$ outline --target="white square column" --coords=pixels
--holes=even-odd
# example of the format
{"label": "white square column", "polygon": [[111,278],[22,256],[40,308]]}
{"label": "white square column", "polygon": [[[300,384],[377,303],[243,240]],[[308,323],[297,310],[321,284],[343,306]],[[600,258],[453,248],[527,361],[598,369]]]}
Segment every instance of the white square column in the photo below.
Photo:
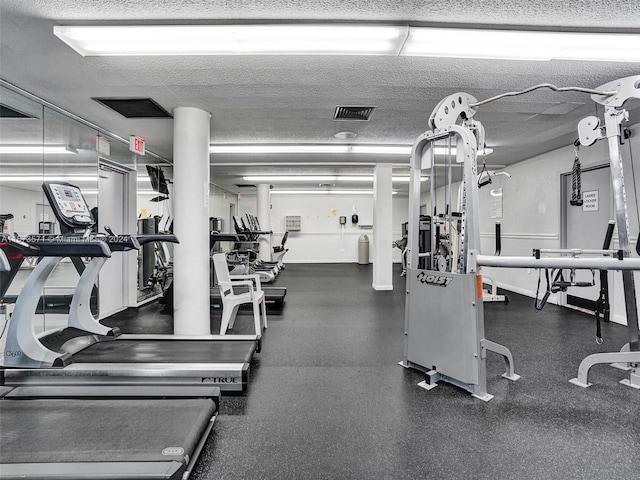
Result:
{"label": "white square column", "polygon": [[[257,184],[256,206],[257,216],[262,231],[270,231],[270,209],[271,205],[270,200],[270,194],[271,184]],[[259,240],[259,259],[263,261],[271,261],[271,235],[260,235]]]}
{"label": "white square column", "polygon": [[375,165],[374,172],[374,197],[373,220],[373,279],[372,286],[374,290],[393,290],[392,273],[392,258],[393,254],[392,235],[392,164],[384,163]]}

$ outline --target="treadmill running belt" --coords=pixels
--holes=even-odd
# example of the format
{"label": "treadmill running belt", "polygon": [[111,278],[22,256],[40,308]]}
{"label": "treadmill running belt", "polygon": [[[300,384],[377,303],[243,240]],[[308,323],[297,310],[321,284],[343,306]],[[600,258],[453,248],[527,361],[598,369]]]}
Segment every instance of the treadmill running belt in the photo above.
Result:
{"label": "treadmill running belt", "polygon": [[73,355],[73,363],[231,363],[250,363],[255,347],[255,342],[246,341],[176,340],[136,340],[116,339],[118,340],[97,343]]}
{"label": "treadmill running belt", "polygon": [[[215,403],[211,399],[173,400],[85,400],[53,399],[31,400],[12,400],[6,399],[1,401],[0,429],[2,433],[0,442],[0,472],[9,464],[37,463],[130,462],[178,462],[186,466],[216,410]],[[95,472],[97,478],[103,472]]]}

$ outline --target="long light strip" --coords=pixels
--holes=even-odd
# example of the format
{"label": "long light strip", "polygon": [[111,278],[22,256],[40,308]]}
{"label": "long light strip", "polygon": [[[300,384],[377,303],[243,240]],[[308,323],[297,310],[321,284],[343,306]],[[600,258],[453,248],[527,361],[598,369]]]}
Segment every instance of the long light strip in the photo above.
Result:
{"label": "long light strip", "polygon": [[[75,175],[71,176],[63,175],[39,175],[27,174],[25,175],[0,175],[0,182],[50,182],[63,181],[68,182],[72,181],[77,182],[89,181],[94,182],[98,181],[98,175]],[[137,182],[145,182],[149,181],[149,177],[137,177]]]}
{"label": "long light strip", "polygon": [[546,61],[559,60],[612,61],[640,62],[640,34],[626,34],[565,32],[508,30],[492,30],[445,28],[411,28],[409,36],[400,55],[411,56],[522,60]]}
{"label": "long light strip", "polygon": [[326,195],[336,194],[349,195],[373,195],[373,190],[277,190],[275,189],[270,191],[271,194],[292,195],[304,194],[307,195],[313,194]]}
{"label": "long light strip", "polygon": [[[380,145],[358,144],[224,144],[211,144],[209,153],[218,154],[293,154],[360,154],[383,155],[392,155],[407,156],[411,155],[412,145]],[[434,150],[436,155],[446,155],[449,151],[448,147],[435,145]],[[450,151],[451,155],[456,155],[456,148],[452,147]],[[479,151],[477,155],[482,155],[484,151]]]}
{"label": "long light strip", "polygon": [[0,145],[0,154],[73,154],[77,154],[78,151],[67,145],[16,145],[6,144],[4,145]]}
{"label": "long light strip", "polygon": [[350,153],[350,145],[330,144],[284,144],[280,145],[268,144],[237,144],[235,145],[210,145],[210,153],[229,154],[280,154],[303,153],[342,154]]}
{"label": "long light strip", "polygon": [[54,26],[54,34],[83,56],[186,55],[344,55],[397,55],[408,34],[408,26],[373,25],[278,24],[274,25],[144,25],[112,26]]}
{"label": "long light strip", "polygon": [[[354,154],[397,155],[406,156],[411,154],[412,149],[412,145],[379,145],[357,144],[348,145],[334,144],[227,144],[223,145],[219,144],[212,144],[210,147],[210,153],[219,154],[297,154],[301,153],[316,154]],[[456,154],[456,147],[449,148],[445,146],[441,146],[435,145],[434,150],[436,155]],[[488,147],[478,150],[477,156],[485,156],[493,153],[493,148]]]}
{"label": "long light strip", "polygon": [[190,25],[54,26],[54,34],[83,56],[180,55],[391,55],[547,61],[552,60],[574,60],[640,62],[640,35],[620,33],[568,32],[415,27],[368,24],[272,24],[268,25]]}
{"label": "long light strip", "polygon": [[98,180],[97,175],[79,176],[72,176],[58,175],[60,176],[50,175],[0,175],[0,182],[41,182],[45,181],[49,182],[64,181],[68,182],[71,181],[75,182],[90,181],[94,182]]}
{"label": "long light strip", "polygon": [[370,154],[393,155],[411,155],[411,145],[369,145],[363,144],[359,145],[341,144],[232,144],[224,145],[214,144],[210,146],[210,153],[227,154],[299,154],[303,153],[310,154]]}
{"label": "long light strip", "polygon": [[[334,181],[343,182],[373,182],[374,178],[373,175],[360,176],[354,175],[261,175],[257,176],[244,176],[242,177],[244,181],[260,183],[281,182],[330,182]],[[410,177],[406,176],[392,176],[392,182],[410,182]],[[426,181],[429,177],[421,177],[422,182]]]}

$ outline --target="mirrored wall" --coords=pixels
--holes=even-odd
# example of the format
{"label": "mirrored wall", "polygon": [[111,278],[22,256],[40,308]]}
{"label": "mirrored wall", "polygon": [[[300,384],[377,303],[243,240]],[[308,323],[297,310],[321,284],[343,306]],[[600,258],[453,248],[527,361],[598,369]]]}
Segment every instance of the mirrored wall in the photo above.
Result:
{"label": "mirrored wall", "polygon": [[[115,201],[122,202],[140,218],[169,217],[169,200],[158,201],[157,197],[162,195],[152,189],[147,164],[154,168],[163,165],[170,171],[171,164],[151,155],[139,156],[129,150],[128,142],[110,135],[82,120],[3,82],[0,86],[0,219],[3,233],[22,237],[32,234],[56,234],[63,233],[44,195],[42,187],[43,182],[64,181],[79,187],[97,220],[98,228],[104,228],[105,223],[98,220],[100,210],[109,211]],[[34,325],[37,332],[57,328],[66,321],[70,301],[86,259],[77,259],[75,263],[66,258],[58,266],[47,281]],[[11,311],[11,306],[38,260],[33,256],[24,260],[20,269],[9,285],[3,302],[7,305],[0,313],[2,324]],[[138,298],[143,298],[149,294],[149,278],[136,274],[130,282],[132,295],[123,290],[123,307],[135,302],[135,291],[139,293]],[[134,186],[128,196],[126,186],[121,194],[104,188],[105,179],[115,170],[126,174],[127,181]],[[102,313],[99,303],[99,286],[106,287],[106,281],[102,274],[92,296],[92,311],[97,315]],[[129,258],[129,271],[138,272],[142,269],[143,252]],[[136,218],[124,225],[118,233],[136,233]],[[124,283],[121,276],[108,283]],[[146,257],[152,260],[155,268],[155,252]],[[124,271],[128,271],[125,257]]]}

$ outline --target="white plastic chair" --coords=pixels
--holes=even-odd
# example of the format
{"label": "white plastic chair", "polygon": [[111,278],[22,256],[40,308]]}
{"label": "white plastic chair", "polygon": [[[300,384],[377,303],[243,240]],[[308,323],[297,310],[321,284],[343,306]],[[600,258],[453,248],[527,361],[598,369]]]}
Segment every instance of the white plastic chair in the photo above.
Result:
{"label": "white plastic chair", "polygon": [[[261,334],[262,329],[261,325],[260,314],[262,314],[263,324],[263,328],[267,329],[267,321],[264,291],[261,288],[260,278],[258,274],[234,275],[230,275],[229,272],[225,253],[213,254],[214,269],[221,295],[223,309],[222,320],[220,330],[220,335],[224,335],[228,328],[233,328],[237,314],[240,305],[251,303],[253,307],[254,323],[256,335]],[[235,287],[242,287],[243,292],[236,292]]]}

